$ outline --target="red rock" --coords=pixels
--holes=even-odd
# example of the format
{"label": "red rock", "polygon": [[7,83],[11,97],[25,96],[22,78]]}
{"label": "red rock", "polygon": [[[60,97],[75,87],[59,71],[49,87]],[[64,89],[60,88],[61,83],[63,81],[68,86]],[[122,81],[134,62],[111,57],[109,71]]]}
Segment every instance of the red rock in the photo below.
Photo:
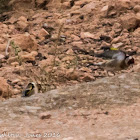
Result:
{"label": "red rock", "polygon": [[91,10],[94,10],[96,6],[95,2],[93,1],[89,3],[82,7],[81,10],[82,12],[86,12],[89,13],[93,11]]}
{"label": "red rock", "polygon": [[81,1],[75,1],[75,6],[79,6],[79,7],[84,4],[87,4],[93,0],[83,0]]}
{"label": "red rock", "polygon": [[53,55],[49,55],[47,59],[45,60],[40,61],[39,65],[42,69],[43,68],[47,66],[52,65],[54,58],[54,56]]}
{"label": "red rock", "polygon": [[92,72],[92,70],[86,67],[83,67],[79,69],[80,71],[85,72],[90,72],[88,73]]}
{"label": "red rock", "polygon": [[36,5],[38,6],[44,3],[44,0],[36,0]]}
{"label": "red rock", "polygon": [[75,35],[71,35],[71,37],[72,37],[74,41],[79,41],[81,39],[79,37]]}
{"label": "red rock", "polygon": [[125,43],[120,42],[119,43],[113,44],[112,45],[113,48],[120,48],[125,45],[123,44]]}
{"label": "red rock", "polygon": [[138,21],[135,14],[126,14],[125,16],[121,17],[121,23],[124,29],[130,30],[131,29],[135,29],[137,27],[138,23],[137,21]]}
{"label": "red rock", "polygon": [[101,10],[102,16],[105,17],[106,17],[109,10],[109,5],[104,6]]}
{"label": "red rock", "polygon": [[104,41],[103,41],[101,45],[101,47],[104,46],[108,46],[109,48],[110,44],[111,43],[108,43]]}
{"label": "red rock", "polygon": [[27,20],[24,16],[20,16],[22,17],[19,17],[17,23],[17,27],[23,30],[27,28],[28,24]]}
{"label": "red rock", "polygon": [[[16,56],[17,57],[13,56],[15,57],[11,57],[8,59],[8,63],[14,66],[19,62],[13,63],[13,62],[17,61],[18,57]],[[19,64],[18,63],[18,65],[19,65]]]}
{"label": "red rock", "polygon": [[82,77],[80,77],[80,80],[84,81],[88,81],[87,82],[92,80],[96,80],[95,79],[92,75],[88,73],[84,73]]}
{"label": "red rock", "polygon": [[140,24],[140,13],[137,13],[136,16],[138,24]]}
{"label": "red rock", "polygon": [[22,16],[18,18],[18,22],[19,21],[27,22],[27,18],[23,16]]}
{"label": "red rock", "polygon": [[4,29],[8,28],[8,25],[4,24],[2,24],[2,28],[6,28]]}
{"label": "red rock", "polygon": [[13,16],[6,22],[10,22],[8,23],[14,24],[17,20],[18,19]]}
{"label": "red rock", "polygon": [[15,79],[11,82],[14,84],[16,84],[22,80],[18,79]]}
{"label": "red rock", "polygon": [[8,85],[6,79],[2,78],[4,77],[0,77],[0,84],[1,82],[0,87],[0,96],[2,96],[4,98],[11,97],[11,96],[13,93],[12,89],[9,85],[9,83]]}
{"label": "red rock", "polygon": [[40,38],[44,37],[50,34],[43,28],[39,31],[38,35]]}
{"label": "red rock", "polygon": [[94,39],[95,35],[88,32],[81,32],[80,36],[81,36],[82,39],[89,38],[90,38]]}
{"label": "red rock", "polygon": [[21,57],[22,61],[26,62],[27,61],[35,61],[35,56],[37,56],[38,52],[34,51],[31,51],[33,52],[23,55],[21,55]]}
{"label": "red rock", "polygon": [[[19,66],[19,63],[17,62],[13,62],[7,61],[11,63],[11,66],[15,66],[13,67]],[[14,61],[16,61],[15,59]]]}
{"label": "red rock", "polygon": [[18,34],[16,35],[12,38],[16,45],[17,45],[24,51],[29,51],[27,52],[36,51],[38,47],[38,45],[36,41],[31,35],[27,34]]}
{"label": "red rock", "polygon": [[119,35],[118,37],[113,39],[111,43],[112,44],[113,44],[117,43],[121,41],[121,37]]}
{"label": "red rock", "polygon": [[71,68],[67,70],[66,73],[66,77],[70,80],[78,80],[79,76],[80,73],[76,71],[75,72],[73,68]]}
{"label": "red rock", "polygon": [[117,0],[115,4],[116,4],[116,8],[119,10],[131,9],[134,5],[134,2],[131,0]]}
{"label": "red rock", "polygon": [[73,55],[73,51],[74,50],[70,49],[66,52],[66,54]]}
{"label": "red rock", "polygon": [[66,9],[70,8],[70,2],[65,2],[63,3],[62,3],[61,7],[62,9]]}
{"label": "red rock", "polygon": [[8,27],[10,30],[10,32],[14,30],[15,28],[15,26],[13,25],[8,25]]}
{"label": "red rock", "polygon": [[136,13],[140,12],[140,5],[136,5],[133,9],[135,12]]}
{"label": "red rock", "polygon": [[76,41],[71,43],[73,44],[71,45],[76,46],[80,46],[84,43],[81,41]]}
{"label": "red rock", "polygon": [[27,28],[28,24],[26,22],[22,21],[18,21],[17,23],[17,27],[20,29],[25,30]]}
{"label": "red rock", "polygon": [[[80,15],[81,13],[81,11],[79,10],[72,10],[71,14],[72,16],[76,15]],[[73,9],[73,8],[72,7],[72,9]]]}
{"label": "red rock", "polygon": [[5,56],[1,54],[0,55],[0,59],[6,58],[5,57]]}
{"label": "red rock", "polygon": [[[17,89],[13,89],[13,95],[17,95],[21,93],[21,90]],[[12,95],[12,97],[13,97],[13,96]]]}

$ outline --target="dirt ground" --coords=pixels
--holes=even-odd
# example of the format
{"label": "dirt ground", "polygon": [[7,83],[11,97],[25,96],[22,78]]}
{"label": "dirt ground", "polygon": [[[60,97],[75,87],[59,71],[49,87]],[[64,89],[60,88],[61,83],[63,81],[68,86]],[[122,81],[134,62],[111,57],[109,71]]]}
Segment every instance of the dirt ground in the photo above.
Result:
{"label": "dirt ground", "polygon": [[[0,108],[0,136],[3,139],[38,139],[42,140],[46,139],[71,140],[136,140],[140,139],[140,122],[139,115],[140,101],[139,97],[140,89],[140,37],[140,0],[58,0],[54,1],[46,0],[28,0],[24,1],[18,0],[13,0],[8,4],[11,10],[0,14],[0,31],[1,35],[0,42],[0,93],[1,97]],[[124,51],[133,57],[135,61],[134,65],[125,70],[117,72],[114,75],[108,76],[105,69],[101,69],[97,66],[87,66],[92,63],[103,62],[107,60],[95,56],[101,52],[103,46],[116,48]],[[25,86],[32,81],[36,82],[40,93],[24,99],[21,98],[21,93]]]}

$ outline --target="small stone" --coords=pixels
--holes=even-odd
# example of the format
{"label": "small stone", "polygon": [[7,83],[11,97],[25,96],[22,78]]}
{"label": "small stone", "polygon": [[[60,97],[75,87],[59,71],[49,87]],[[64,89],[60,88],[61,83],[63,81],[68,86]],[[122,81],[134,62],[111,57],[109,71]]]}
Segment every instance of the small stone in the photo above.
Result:
{"label": "small stone", "polygon": [[11,82],[14,84],[16,84],[21,81],[20,79],[16,79]]}
{"label": "small stone", "polygon": [[27,23],[22,21],[18,21],[17,24],[18,24],[17,27],[23,30],[27,28],[28,24]]}
{"label": "small stone", "polygon": [[13,89],[13,95],[18,95],[21,91],[18,89]]}
{"label": "small stone", "polygon": [[71,43],[73,44],[71,45],[76,46],[80,46],[84,43],[81,41],[75,41]]}
{"label": "small stone", "polygon": [[95,80],[95,76],[94,78],[90,73],[84,73],[84,74],[81,78],[80,76],[80,80],[88,82],[88,81],[92,81]]}
{"label": "small stone", "polygon": [[93,1],[89,3],[82,7],[80,10],[83,12],[89,13],[93,11],[91,10],[94,10],[96,6],[95,2]]}
{"label": "small stone", "polygon": [[77,80],[79,77],[79,72],[73,70],[73,68],[72,68],[66,71],[66,77],[71,80]]}
{"label": "small stone", "polygon": [[35,56],[37,56],[38,52],[34,51],[32,51],[32,52],[21,56],[22,61],[26,62],[27,61],[35,61]]}
{"label": "small stone", "polygon": [[16,67],[17,66],[20,64],[17,62],[12,62],[11,65],[12,66]]}
{"label": "small stone", "polygon": [[9,23],[13,24],[17,21],[17,17],[16,19],[13,15],[8,21]]}
{"label": "small stone", "polygon": [[36,5],[39,6],[44,3],[44,0],[36,0]]}
{"label": "small stone", "polygon": [[106,12],[107,11],[109,6],[108,5],[104,6],[101,10],[101,12]]}
{"label": "small stone", "polygon": [[79,41],[81,39],[79,37],[75,35],[71,35],[71,37],[72,37],[74,41]]}
{"label": "small stone", "polygon": [[90,38],[94,39],[95,35],[88,32],[81,32],[80,36],[81,36],[82,39],[89,38]]}
{"label": "small stone", "polygon": [[111,43],[111,44],[115,44],[121,41],[121,37],[119,35],[118,37],[113,39]]}
{"label": "small stone", "polygon": [[66,9],[70,8],[70,2],[64,2],[61,6],[62,9]]}
{"label": "small stone", "polygon": [[1,54],[0,55],[0,59],[6,58],[5,57],[5,56]]}
{"label": "small stone", "polygon": [[51,118],[51,114],[46,113],[48,112],[44,112],[40,114],[39,117],[39,118],[43,120],[44,119],[50,119]]}
{"label": "small stone", "polygon": [[121,41],[120,43],[114,44],[112,44],[112,47],[115,48],[120,48],[124,45]]}
{"label": "small stone", "polygon": [[25,30],[23,29],[27,28],[28,25],[27,18],[26,18],[23,16],[22,16],[18,18],[17,24],[18,28]]}
{"label": "small stone", "polygon": [[17,56],[15,57],[11,57],[8,59],[8,63],[12,65],[12,66],[16,66],[20,64],[19,63],[14,61],[17,61],[18,57]]}
{"label": "small stone", "polygon": [[107,5],[105,6],[101,9],[102,16],[105,17],[106,17],[108,12],[109,6]]}
{"label": "small stone", "polygon": [[135,12],[136,13],[140,12],[140,5],[136,5],[133,9]]}
{"label": "small stone", "polygon": [[27,18],[26,18],[23,16],[22,16],[18,18],[18,22],[19,21],[27,22]]}
{"label": "small stone", "polygon": [[140,13],[138,13],[137,12],[136,17],[140,24]]}
{"label": "small stone", "polygon": [[42,28],[39,33],[38,36],[41,38],[46,36],[50,34],[43,28]]}

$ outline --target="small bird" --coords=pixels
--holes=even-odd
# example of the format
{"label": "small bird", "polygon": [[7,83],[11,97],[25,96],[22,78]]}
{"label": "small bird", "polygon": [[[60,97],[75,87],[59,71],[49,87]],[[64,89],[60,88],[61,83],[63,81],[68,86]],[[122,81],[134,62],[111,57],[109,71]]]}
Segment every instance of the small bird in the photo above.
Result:
{"label": "small bird", "polygon": [[36,84],[34,82],[30,82],[23,91],[22,93],[22,97],[28,97],[39,92],[38,91]]}
{"label": "small bird", "polygon": [[123,51],[119,51],[115,53],[112,57],[112,59],[106,62],[96,63],[98,64],[92,64],[95,66],[100,66],[102,68],[106,69],[107,71],[111,71],[113,72],[122,70],[127,68],[132,64],[134,64],[134,58],[131,56],[127,56],[126,53],[123,52]]}

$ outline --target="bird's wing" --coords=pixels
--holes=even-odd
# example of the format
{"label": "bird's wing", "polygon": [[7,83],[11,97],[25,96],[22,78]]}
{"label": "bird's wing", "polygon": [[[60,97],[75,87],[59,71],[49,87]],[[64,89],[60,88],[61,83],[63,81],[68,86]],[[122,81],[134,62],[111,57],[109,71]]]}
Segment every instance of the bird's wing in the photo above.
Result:
{"label": "bird's wing", "polygon": [[124,52],[120,51],[119,52],[113,55],[112,59],[114,59],[118,61],[119,62],[123,61],[124,59],[125,61],[126,54]]}
{"label": "bird's wing", "polygon": [[95,57],[102,57],[106,59],[112,59],[114,55],[118,54],[120,51],[118,50],[105,50],[104,52],[97,54],[95,52]]}
{"label": "bird's wing", "polygon": [[26,88],[25,89],[22,94],[24,95],[22,96],[27,96],[32,92],[32,88],[33,89],[31,84],[28,84]]}
{"label": "bird's wing", "polygon": [[23,91],[23,96],[28,96],[31,92],[31,90],[27,89]]}

